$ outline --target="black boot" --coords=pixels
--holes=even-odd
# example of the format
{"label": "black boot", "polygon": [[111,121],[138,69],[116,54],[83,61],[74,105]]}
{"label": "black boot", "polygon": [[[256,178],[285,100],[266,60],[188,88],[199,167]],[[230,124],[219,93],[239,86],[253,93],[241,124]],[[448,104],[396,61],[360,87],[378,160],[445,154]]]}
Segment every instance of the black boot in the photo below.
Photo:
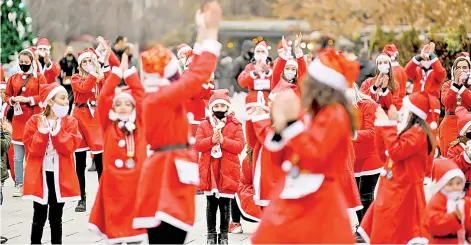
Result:
{"label": "black boot", "polygon": [[31,237],[31,244],[41,244],[41,242],[43,234],[44,223],[36,222],[33,220],[32,226]]}
{"label": "black boot", "polygon": [[216,233],[211,233],[207,235],[207,244],[210,245],[214,245],[218,243],[216,243],[217,235]]}
{"label": "black boot", "polygon": [[5,244],[8,240],[6,237],[2,236],[0,238],[0,244]]}
{"label": "black boot", "polygon": [[51,221],[50,220],[51,238],[51,244],[62,244],[62,225],[61,218],[57,218]]}
{"label": "black boot", "polygon": [[220,233],[222,234],[218,234],[218,244],[222,244],[227,245],[228,243],[228,233]]}
{"label": "black boot", "polygon": [[75,208],[75,212],[85,212],[86,210],[86,196],[82,196],[82,198],[78,203],[77,207]]}

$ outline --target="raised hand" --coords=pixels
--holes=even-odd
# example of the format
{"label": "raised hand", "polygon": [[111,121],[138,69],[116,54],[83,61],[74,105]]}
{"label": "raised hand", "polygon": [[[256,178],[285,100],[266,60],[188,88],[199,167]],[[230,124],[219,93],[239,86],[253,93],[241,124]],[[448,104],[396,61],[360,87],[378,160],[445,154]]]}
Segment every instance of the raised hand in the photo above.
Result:
{"label": "raised hand", "polygon": [[302,34],[300,33],[298,34],[297,34],[295,39],[294,46],[295,50],[300,49],[301,49],[301,48],[300,44],[301,46]]}
{"label": "raised hand", "polygon": [[389,76],[385,74],[384,73],[381,79],[382,83],[381,84],[381,88],[387,88],[388,86],[389,80]]}
{"label": "raised hand", "polygon": [[123,53],[121,61],[120,68],[123,72],[129,68],[129,64],[128,60],[129,62],[128,55],[125,53]]}
{"label": "raised hand", "polygon": [[382,81],[383,73],[379,73],[379,74],[380,75],[376,76],[375,81],[375,87],[380,88],[382,85]]}
{"label": "raised hand", "polygon": [[222,10],[220,4],[216,1],[212,1],[214,2],[208,3],[204,6],[204,22],[207,29],[219,29],[219,27],[222,17]]}
{"label": "raised hand", "polygon": [[212,139],[212,143],[215,144],[218,142],[219,142],[220,138],[219,140],[219,131],[216,129],[214,129]]}

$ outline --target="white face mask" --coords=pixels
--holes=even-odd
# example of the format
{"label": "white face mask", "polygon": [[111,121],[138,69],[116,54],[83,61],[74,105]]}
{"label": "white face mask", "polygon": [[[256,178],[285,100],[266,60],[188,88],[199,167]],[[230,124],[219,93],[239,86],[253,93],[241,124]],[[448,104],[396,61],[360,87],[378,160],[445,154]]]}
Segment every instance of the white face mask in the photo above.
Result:
{"label": "white face mask", "polygon": [[429,69],[431,66],[431,61],[421,61],[422,68],[423,66],[425,69]]}
{"label": "white face mask", "polygon": [[445,192],[441,191],[442,194],[446,196],[448,200],[456,201],[460,199],[464,196],[464,192],[460,191]]}
{"label": "white face mask", "polygon": [[66,105],[62,106],[55,103],[55,104],[51,106],[51,108],[54,113],[58,118],[62,118],[66,116],[68,113],[69,109],[69,105]]}
{"label": "white face mask", "polygon": [[409,110],[403,106],[399,112],[398,113],[398,123],[397,128],[398,132],[402,132],[405,128],[407,125],[409,121],[410,115],[411,114]]}
{"label": "white face mask", "polygon": [[290,71],[284,71],[285,78],[288,80],[290,80],[294,79],[294,78],[296,75],[296,71],[288,70]]}
{"label": "white face mask", "polygon": [[257,61],[262,61],[260,62],[266,63],[266,60],[268,56],[264,54],[258,54],[258,53],[254,55],[254,59]]}
{"label": "white face mask", "polygon": [[92,63],[88,63],[86,66],[82,66],[82,69],[88,73],[91,73],[93,71],[93,67],[94,68]]}
{"label": "white face mask", "polygon": [[380,64],[378,65],[378,69],[381,73],[388,74],[389,72],[389,70],[390,68],[388,64]]}

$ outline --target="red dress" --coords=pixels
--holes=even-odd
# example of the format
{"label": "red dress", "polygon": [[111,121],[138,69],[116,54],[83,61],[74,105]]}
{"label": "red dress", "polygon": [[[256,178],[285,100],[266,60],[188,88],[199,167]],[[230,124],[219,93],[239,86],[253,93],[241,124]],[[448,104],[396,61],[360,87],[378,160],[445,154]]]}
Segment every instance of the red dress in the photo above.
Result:
{"label": "red dress", "polygon": [[432,62],[431,69],[426,72],[422,70],[420,66],[420,62],[413,58],[408,63],[405,68],[406,76],[413,81],[413,92],[418,92],[423,91],[429,93],[434,96],[438,98],[440,97],[440,89],[446,77],[446,71],[443,67],[439,59],[435,58]]}
{"label": "red dress", "polygon": [[136,102],[136,129],[133,133],[135,145],[134,167],[130,168],[122,164],[128,160],[126,144],[124,132],[118,127],[117,123],[110,120],[108,115],[112,107],[115,89],[120,82],[122,77],[121,70],[117,67],[113,67],[113,72],[105,82],[98,101],[99,104],[98,111],[103,132],[103,137],[105,148],[103,159],[103,173],[100,179],[100,183],[93,207],[90,214],[89,224],[89,228],[93,231],[104,237],[111,244],[127,242],[137,242],[147,240],[146,230],[132,228],[134,215],[133,214],[136,195],[137,185],[142,164],[146,157],[146,143],[144,126],[140,115],[142,115],[142,98],[144,94],[144,89],[136,71],[134,67],[126,71],[124,75],[125,82],[132,89],[132,95]]}
{"label": "red dress", "polygon": [[[44,76],[36,74],[31,76],[25,86],[21,96],[26,97],[31,99],[31,103],[20,103],[22,114],[13,116],[12,123],[12,128],[14,129],[12,135],[12,144],[23,145],[23,136],[26,123],[34,114],[42,112],[38,104],[40,101],[39,92],[39,88],[41,84],[46,84],[47,82]],[[14,103],[12,103],[11,98],[16,96],[18,93],[27,76],[27,74],[17,73],[8,78],[7,85],[5,92],[5,96],[4,101],[9,103],[12,107]]]}
{"label": "red dress", "polygon": [[399,85],[396,87],[394,92],[391,91],[389,86],[384,93],[380,87],[375,91],[373,87],[375,83],[375,78],[369,78],[363,82],[360,89],[364,93],[370,96],[377,104],[387,111],[391,105],[395,105],[398,110],[402,107],[402,98],[399,96],[401,91]]}
{"label": "red dress", "polygon": [[242,216],[247,219],[258,222],[260,221],[262,211],[261,206],[255,204],[255,202],[253,198],[255,193],[253,185],[252,165],[246,157],[242,163],[242,170],[240,179],[237,193],[235,195],[235,199],[236,201]]}
{"label": "red dress", "polygon": [[24,186],[24,191],[23,198],[37,202],[44,205],[48,203],[48,196],[44,165],[44,159],[49,141],[53,146],[59,159],[58,164],[54,164],[54,178],[57,202],[61,203],[80,200],[80,192],[78,179],[75,170],[74,153],[80,142],[81,136],[78,130],[77,121],[74,117],[67,116],[57,121],[58,126],[51,132],[43,133],[38,130],[38,121],[42,115],[33,115],[26,125],[24,136],[24,144],[27,154],[25,165]]}
{"label": "red dress", "polygon": [[387,160],[384,172],[388,167],[388,162],[392,160],[392,178],[388,179],[382,174],[379,180],[379,186],[376,198],[367,211],[362,221],[361,226],[370,238],[368,242],[372,244],[386,243],[395,244],[406,244],[409,242],[426,239],[429,233],[424,229],[425,207],[425,198],[423,181],[425,176],[425,169],[428,156],[427,147],[427,135],[420,126],[414,126],[398,137],[396,125],[390,125],[376,120],[376,143],[380,157]]}
{"label": "red dress", "polygon": [[[471,160],[467,155],[465,151],[465,147],[466,147],[464,143],[457,143],[459,144],[451,145],[448,149],[448,150],[447,154],[448,158],[453,160],[463,172],[465,174],[466,182],[471,182]],[[466,192],[466,196],[471,197],[471,188],[468,188],[468,191]]]}
{"label": "red dress", "polygon": [[[292,150],[292,154],[284,159],[298,165],[301,171],[297,178],[292,178],[287,176],[278,183],[277,188],[273,193],[270,204],[263,212],[261,222],[257,230],[251,238],[252,244],[355,244],[347,211],[347,205],[340,182],[345,172],[345,165],[348,159],[347,150],[350,131],[349,119],[346,110],[341,105],[332,105],[324,108],[316,114],[316,116],[307,122],[297,121],[289,126],[281,132],[282,138],[279,142],[273,141],[273,133],[267,137],[273,146],[284,147]],[[286,181],[289,182],[285,188]]]}
{"label": "red dress", "polygon": [[203,84],[207,82],[217,63],[216,49],[221,47],[219,43],[206,41],[201,48],[203,52],[195,56],[190,67],[178,80],[168,85],[160,87],[158,91],[147,93],[144,99],[143,106],[144,125],[147,130],[146,137],[152,153],[144,162],[139,180],[135,203],[135,216],[133,222],[133,228],[150,228],[158,226],[162,221],[187,232],[192,229],[195,219],[195,194],[199,184],[198,167],[197,163],[190,161],[196,158],[196,152],[187,150],[189,131],[189,126],[186,109],[183,103],[199,91]]}
{"label": "red dress", "polygon": [[[224,139],[223,143],[220,145],[222,153],[222,158],[214,158],[211,154],[212,148],[216,145],[212,141],[213,131],[214,133],[213,125],[217,125],[214,118],[207,118],[200,123],[196,135],[196,142],[195,147],[196,151],[201,152],[199,163],[200,185],[199,190],[204,191],[205,195],[216,195],[216,197],[220,197],[233,198],[236,191],[237,191],[240,174],[240,161],[238,155],[243,149],[245,144],[243,131],[241,123],[232,115],[226,116],[226,122],[222,132]],[[213,119],[213,123],[209,122]]]}

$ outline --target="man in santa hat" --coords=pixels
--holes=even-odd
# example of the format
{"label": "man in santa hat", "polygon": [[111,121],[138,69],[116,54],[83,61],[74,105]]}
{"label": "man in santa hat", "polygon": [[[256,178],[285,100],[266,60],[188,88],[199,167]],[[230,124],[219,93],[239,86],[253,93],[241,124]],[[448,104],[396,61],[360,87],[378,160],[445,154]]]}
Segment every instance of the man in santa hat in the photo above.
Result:
{"label": "man in santa hat", "polygon": [[398,63],[399,52],[395,44],[388,44],[384,47],[382,52],[390,57],[391,61],[392,70],[394,79],[396,81],[399,83],[399,97],[402,99],[406,94],[406,90],[407,76],[403,67]]}
{"label": "man in santa hat", "polygon": [[48,83],[51,83],[56,82],[56,78],[59,76],[60,72],[60,66],[54,62],[52,60],[50,56],[50,51],[51,47],[48,39],[46,38],[40,38],[37,43],[36,46],[37,62],[38,66],[37,67],[39,73],[44,75]]}

